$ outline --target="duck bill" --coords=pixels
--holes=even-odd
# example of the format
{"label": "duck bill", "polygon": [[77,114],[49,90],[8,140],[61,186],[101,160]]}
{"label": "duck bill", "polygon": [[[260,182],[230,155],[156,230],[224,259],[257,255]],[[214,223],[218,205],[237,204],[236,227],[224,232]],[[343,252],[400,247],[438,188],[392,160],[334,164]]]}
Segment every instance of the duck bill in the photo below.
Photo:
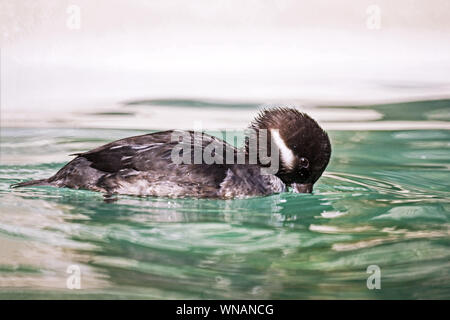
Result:
{"label": "duck bill", "polygon": [[306,184],[300,184],[294,183],[290,186],[292,186],[294,193],[312,193],[313,189],[313,184],[310,183]]}

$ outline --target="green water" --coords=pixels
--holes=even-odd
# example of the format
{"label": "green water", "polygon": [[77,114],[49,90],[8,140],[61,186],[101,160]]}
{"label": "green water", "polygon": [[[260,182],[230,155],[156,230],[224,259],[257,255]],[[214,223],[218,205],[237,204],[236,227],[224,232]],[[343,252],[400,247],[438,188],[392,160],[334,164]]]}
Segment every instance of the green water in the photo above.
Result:
{"label": "green water", "polygon": [[[326,173],[318,182],[312,195],[286,193],[263,198],[244,200],[173,200],[153,198],[120,197],[116,203],[104,203],[101,193],[45,187],[10,190],[9,184],[29,179],[49,177],[70,159],[67,154],[88,149],[116,139],[143,133],[135,130],[69,129],[33,129],[3,128],[1,132],[0,199],[0,298],[65,298],[256,299],[378,299],[421,298],[450,299],[450,293],[450,130],[442,129],[415,130],[329,131],[333,147],[332,159]],[[449,121],[450,100],[367,107],[384,115],[380,121]],[[381,289],[368,290],[366,283],[368,265],[378,265],[381,271]],[[67,268],[72,265],[80,266],[81,273],[81,290],[66,288]],[[195,108],[208,108],[207,104],[196,104]]]}

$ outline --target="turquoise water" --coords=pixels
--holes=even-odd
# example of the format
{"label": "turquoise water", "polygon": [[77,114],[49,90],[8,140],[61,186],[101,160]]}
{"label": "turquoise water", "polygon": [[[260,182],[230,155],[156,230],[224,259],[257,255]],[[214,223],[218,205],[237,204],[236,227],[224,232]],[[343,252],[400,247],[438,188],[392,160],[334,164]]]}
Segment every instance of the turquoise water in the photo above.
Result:
{"label": "turquoise water", "polygon": [[[329,131],[333,147],[332,159],[326,173],[318,182],[313,195],[286,193],[263,198],[244,200],[211,200],[122,197],[115,203],[105,203],[100,193],[47,187],[10,189],[9,184],[29,179],[49,177],[69,160],[68,154],[90,149],[109,141],[145,132],[133,130],[37,128],[2,128],[1,133],[0,191],[0,298],[59,298],[262,299],[400,299],[450,299],[450,132],[445,125],[450,119],[450,100],[391,105],[358,107],[377,111],[384,116],[373,124],[385,121],[417,121],[423,124],[441,123],[436,128],[399,130],[347,131],[343,130]],[[366,286],[368,265],[377,265],[381,271],[381,289],[369,290]],[[67,289],[66,282],[68,277],[67,268],[74,264],[81,269],[81,289]],[[183,107],[213,109],[217,105],[184,101]],[[146,107],[151,108],[153,103],[170,107],[170,101],[146,103]]]}

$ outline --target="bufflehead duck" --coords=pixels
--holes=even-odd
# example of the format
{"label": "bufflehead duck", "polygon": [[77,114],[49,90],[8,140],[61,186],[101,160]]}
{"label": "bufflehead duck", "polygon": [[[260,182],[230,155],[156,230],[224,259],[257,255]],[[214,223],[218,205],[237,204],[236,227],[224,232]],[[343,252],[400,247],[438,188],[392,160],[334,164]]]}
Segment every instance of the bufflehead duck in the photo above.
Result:
{"label": "bufflehead duck", "polygon": [[[331,153],[331,145],[327,134],[311,117],[293,108],[274,108],[262,110],[248,128],[259,137],[265,132],[267,139],[267,150],[271,150],[272,161],[263,163],[261,155],[263,147],[256,148],[256,161],[252,162],[250,155],[250,139],[247,138],[243,149],[244,158],[243,162],[217,161],[211,164],[185,161],[186,162],[173,161],[173,150],[181,141],[174,141],[173,137],[183,135],[193,139],[188,145],[190,152],[196,148],[203,152],[210,145],[218,145],[233,154],[232,159],[236,160],[239,150],[224,141],[204,133],[200,133],[201,139],[196,139],[196,133],[192,131],[166,131],[131,137],[115,141],[83,153],[73,154],[77,156],[50,178],[19,183],[11,187],[38,186],[42,185],[99,191],[108,195],[121,194],[148,196],[211,198],[226,199],[263,196],[286,191],[288,186],[298,193],[311,193],[315,182],[319,179],[328,164]],[[262,169],[269,167],[274,160],[278,163],[277,170],[272,173],[263,173]],[[225,151],[221,153],[216,150],[212,154],[222,160],[226,158]]]}

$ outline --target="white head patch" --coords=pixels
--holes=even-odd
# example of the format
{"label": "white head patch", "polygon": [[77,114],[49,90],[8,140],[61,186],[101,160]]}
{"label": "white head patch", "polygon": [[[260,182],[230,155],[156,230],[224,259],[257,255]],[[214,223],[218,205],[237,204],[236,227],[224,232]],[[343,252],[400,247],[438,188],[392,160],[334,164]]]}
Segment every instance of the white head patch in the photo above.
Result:
{"label": "white head patch", "polygon": [[271,134],[273,142],[275,142],[275,143],[280,151],[280,155],[283,163],[286,167],[291,169],[294,167],[295,161],[295,157],[291,149],[287,146],[285,142],[281,137],[278,129],[270,129]]}

